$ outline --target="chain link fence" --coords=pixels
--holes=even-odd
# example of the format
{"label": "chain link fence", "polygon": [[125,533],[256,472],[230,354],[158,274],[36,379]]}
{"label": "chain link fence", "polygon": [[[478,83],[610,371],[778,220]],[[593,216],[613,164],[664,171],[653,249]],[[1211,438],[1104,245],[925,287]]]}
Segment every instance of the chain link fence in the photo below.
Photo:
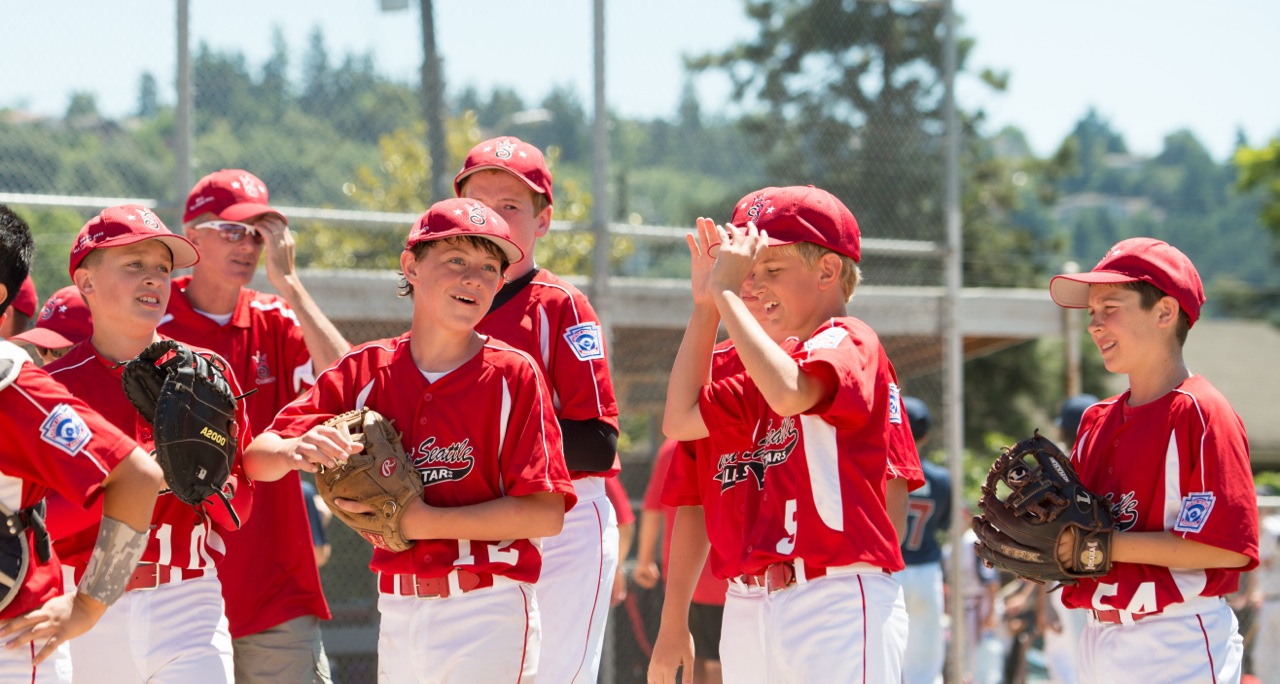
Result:
{"label": "chain link fence", "polygon": [[[922,397],[942,417],[941,301],[944,248],[943,32],[941,7],[912,2],[770,2],[771,15],[748,16],[746,39],[687,57],[686,81],[645,85],[682,93],[675,111],[655,119],[615,115],[610,135],[613,287],[601,314],[612,329],[612,366],[621,410],[623,476],[637,509],[657,447],[667,378],[687,313],[688,254],[682,237],[698,215],[727,219],[739,197],[766,185],[813,184],[835,193],[854,211],[864,233],[863,283],[849,311],[885,311],[883,337],[907,393]],[[393,274],[400,245],[415,215],[429,204],[432,166],[416,69],[388,69],[381,51],[344,52],[319,28],[301,42],[287,40],[294,26],[319,25],[325,7],[307,4],[277,30],[268,50],[222,33],[210,42],[204,22],[216,9],[199,2],[192,13],[193,179],[220,168],[247,168],[268,183],[272,202],[290,215],[304,280],[352,344],[397,335],[408,327],[408,308],[393,304]],[[37,286],[43,296],[66,284],[66,256],[78,227],[104,205],[127,198],[153,206],[172,229],[181,225],[175,187],[177,139],[173,16],[134,1],[122,9],[139,15],[129,30],[153,37],[154,60],[132,77],[137,89],[131,106],[87,84],[62,93],[64,110],[0,98],[0,201],[14,205],[30,220],[38,235]],[[590,275],[591,236],[586,225],[592,202],[589,96],[548,78],[546,91],[535,99],[501,87],[485,91],[450,81],[450,65],[467,55],[444,53],[445,101],[443,131],[451,174],[474,143],[498,134],[514,135],[546,149],[556,177],[556,226],[538,246],[538,262],[563,275]],[[377,616],[368,545],[342,525],[331,525],[332,559],[321,571],[334,619],[324,628],[337,682],[374,682]],[[642,682],[660,610],[660,592],[632,589],[629,601],[613,611],[603,682]],[[40,29],[49,52],[85,54],[78,27],[68,35]],[[0,12],[14,30],[36,31],[42,14],[9,2]],[[698,85],[710,80],[729,84],[733,95],[728,104],[702,102]],[[88,0],[60,2],[74,21],[98,21]],[[982,261],[966,261],[968,284],[1009,285],[987,280]],[[4,68],[38,69],[37,57],[4,56]],[[369,1],[360,25],[375,28],[380,9]],[[216,12],[254,12],[250,2],[228,2]],[[584,60],[591,42],[588,32],[580,37]],[[966,156],[985,154],[966,141]]]}

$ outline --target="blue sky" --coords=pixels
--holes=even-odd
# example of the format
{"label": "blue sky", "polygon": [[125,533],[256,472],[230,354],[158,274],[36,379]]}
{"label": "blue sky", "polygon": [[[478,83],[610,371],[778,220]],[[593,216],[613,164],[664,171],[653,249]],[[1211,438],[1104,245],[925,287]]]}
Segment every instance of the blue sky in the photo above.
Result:
{"label": "blue sky", "polygon": [[[1024,129],[1037,153],[1049,154],[1091,105],[1111,121],[1137,153],[1154,154],[1166,134],[1190,128],[1219,160],[1227,157],[1240,127],[1254,144],[1280,133],[1280,89],[1275,88],[1275,27],[1280,26],[1280,3],[1269,0],[1071,0],[956,0],[966,33],[978,40],[972,64],[1011,72],[1009,92],[992,94],[972,80],[960,84],[962,106],[986,108],[993,128],[1011,123]],[[61,113],[73,89],[94,92],[103,111],[116,115],[134,108],[139,73],[150,69],[161,82],[163,100],[173,101],[175,4],[170,0],[6,0],[0,3],[0,18],[9,30],[0,58],[0,107],[24,106],[41,113]],[[436,0],[438,40],[451,93],[468,82],[484,91],[496,85],[511,86],[534,101],[556,84],[572,84],[585,102],[591,101],[591,0]],[[270,52],[272,26],[282,26],[297,68],[308,35],[316,25],[324,30],[332,56],[372,50],[379,70],[402,81],[414,82],[421,57],[417,7],[390,13],[379,12],[378,0],[191,0],[193,44],[204,40],[217,49],[242,51],[256,69]],[[722,48],[752,32],[737,0],[607,0],[608,96],[614,109],[631,116],[671,116],[685,78],[680,55]],[[726,107],[727,84],[717,76],[702,76],[698,82],[706,112]]]}

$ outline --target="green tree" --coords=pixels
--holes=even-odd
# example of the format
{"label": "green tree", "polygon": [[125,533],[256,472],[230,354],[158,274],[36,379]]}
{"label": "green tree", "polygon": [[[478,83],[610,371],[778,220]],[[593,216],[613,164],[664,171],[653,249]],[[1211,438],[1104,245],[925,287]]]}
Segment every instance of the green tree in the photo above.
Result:
{"label": "green tree", "polygon": [[1242,145],[1237,149],[1233,161],[1238,172],[1237,187],[1240,191],[1260,190],[1263,195],[1263,202],[1259,215],[1262,222],[1273,234],[1280,235],[1280,137],[1271,139],[1266,145],[1255,148]]}

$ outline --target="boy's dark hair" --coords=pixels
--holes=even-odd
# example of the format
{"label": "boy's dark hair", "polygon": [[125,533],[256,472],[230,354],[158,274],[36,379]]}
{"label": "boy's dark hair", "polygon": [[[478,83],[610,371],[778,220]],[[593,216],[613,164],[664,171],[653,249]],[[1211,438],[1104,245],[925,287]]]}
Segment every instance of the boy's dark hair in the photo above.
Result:
{"label": "boy's dark hair", "polygon": [[[457,235],[449,237],[421,242],[415,245],[410,249],[415,261],[419,260],[434,246],[441,243],[445,243],[454,245],[465,244],[480,248],[489,254],[499,259],[501,266],[501,272],[505,273],[510,264],[510,260],[500,246],[493,241],[478,235]],[[397,286],[398,296],[403,297],[410,297],[414,290],[413,286],[407,282],[402,272],[398,272],[401,277]]]}
{"label": "boy's dark hair", "polygon": [[[1137,292],[1140,296],[1140,303],[1143,309],[1149,311],[1163,298],[1169,295],[1155,286],[1144,281],[1131,281],[1117,284],[1120,288]],[[1180,309],[1175,334],[1180,347],[1184,346],[1189,332],[1190,322],[1187,312]]]}
{"label": "boy's dark hair", "polygon": [[22,284],[29,274],[32,261],[34,257],[34,243],[28,224],[6,205],[0,203],[0,284],[4,285],[7,291],[4,299],[0,304],[0,315],[4,314],[18,294]]}

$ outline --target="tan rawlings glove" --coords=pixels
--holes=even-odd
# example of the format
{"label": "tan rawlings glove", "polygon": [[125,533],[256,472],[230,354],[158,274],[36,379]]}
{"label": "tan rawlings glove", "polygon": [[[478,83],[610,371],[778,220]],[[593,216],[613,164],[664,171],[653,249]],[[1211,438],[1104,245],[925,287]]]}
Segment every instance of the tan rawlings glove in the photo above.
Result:
{"label": "tan rawlings glove", "polygon": [[[345,463],[335,468],[321,468],[315,475],[317,491],[333,513],[337,517],[376,547],[395,552],[405,551],[412,547],[414,541],[405,539],[400,530],[401,518],[412,500],[423,496],[422,481],[408,460],[398,434],[389,420],[371,409],[359,409],[335,416],[324,423],[341,431],[353,441],[365,445],[359,454],[350,455]],[[360,514],[348,512],[335,505],[334,500],[340,498],[361,502],[374,509],[374,513]]]}

